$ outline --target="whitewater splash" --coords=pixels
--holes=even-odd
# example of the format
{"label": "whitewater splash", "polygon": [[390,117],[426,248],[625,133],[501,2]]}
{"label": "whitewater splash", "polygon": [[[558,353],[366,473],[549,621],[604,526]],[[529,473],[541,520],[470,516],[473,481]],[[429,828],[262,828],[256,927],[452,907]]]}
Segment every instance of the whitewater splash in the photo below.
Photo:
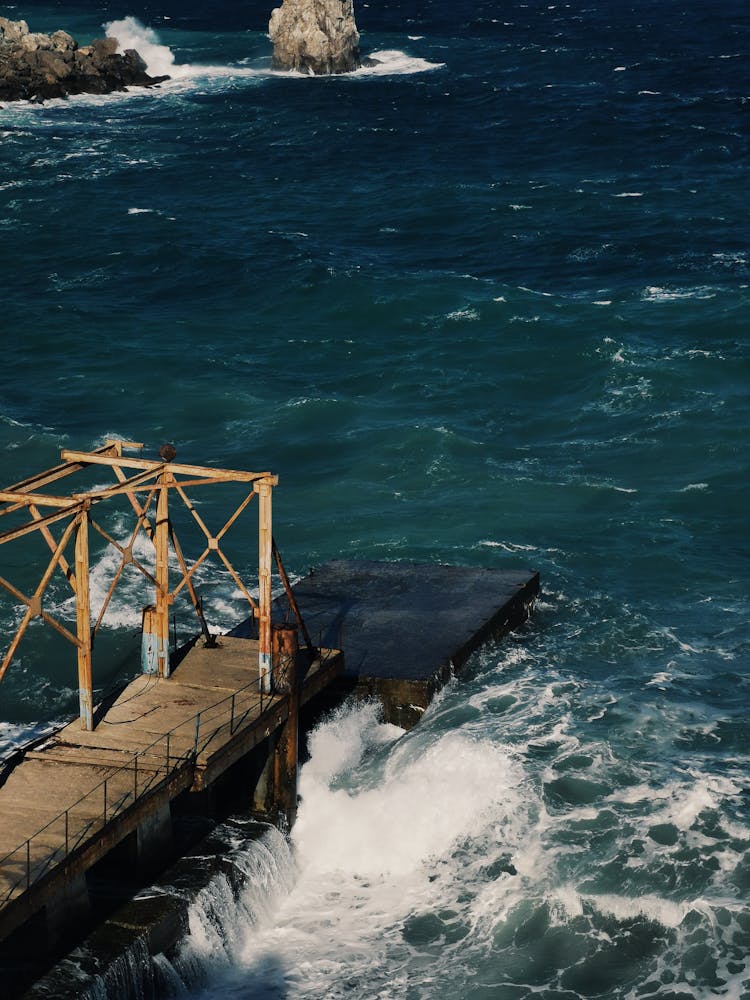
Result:
{"label": "whitewater splash", "polygon": [[[317,729],[310,741],[311,760],[302,771],[300,813],[292,837],[297,878],[287,893],[278,893],[278,882],[269,887],[277,899],[260,920],[237,921],[227,907],[220,943],[215,940],[216,923],[195,910],[190,924],[197,939],[193,955],[219,956],[227,965],[201,997],[248,996],[248,982],[259,995],[320,997],[388,995],[405,996],[406,978],[397,971],[405,966],[411,951],[431,942],[459,943],[479,924],[493,926],[500,899],[504,909],[516,903],[526,872],[539,869],[538,844],[527,836],[529,821],[522,769],[502,747],[457,733],[410,732],[379,723],[379,709],[370,704],[343,709]],[[467,911],[462,898],[493,864],[493,894],[476,894],[476,903]],[[428,988],[432,975],[426,973],[422,988]],[[216,973],[215,958],[208,958]]]}
{"label": "whitewater splash", "polygon": [[[268,66],[178,64],[172,51],[167,45],[163,44],[154,30],[144,25],[131,15],[104,25],[106,34],[118,40],[120,50],[136,49],[145,61],[150,76],[169,76],[172,81],[185,81],[198,78],[255,78],[282,77],[304,79],[325,79],[298,72],[270,70],[270,55]],[[413,74],[442,68],[444,63],[433,63],[398,50],[382,50],[371,53],[366,65],[352,73],[338,75],[355,78]]]}
{"label": "whitewater splash", "polygon": [[128,16],[120,20],[104,24],[106,35],[118,39],[120,51],[135,49],[146,62],[148,74],[152,76],[168,75],[172,77],[182,75],[186,67],[175,66],[175,56],[168,46],[161,44],[155,31],[145,26],[132,16]]}
{"label": "whitewater splash", "polygon": [[[741,901],[714,897],[710,876],[684,895],[670,891],[659,875],[673,853],[678,864],[684,844],[695,850],[710,848],[712,829],[703,837],[706,816],[720,813],[737,797],[738,787],[695,774],[657,789],[645,784],[613,787],[611,751],[597,741],[584,740],[572,709],[584,695],[577,683],[540,682],[534,654],[526,648],[522,657],[510,651],[471,692],[451,685],[410,733],[380,723],[374,705],[346,707],[318,727],[309,740],[311,757],[301,773],[299,818],[292,835],[296,881],[287,888],[269,886],[275,900],[242,928],[228,911],[220,943],[207,949],[222,956],[222,965],[199,995],[205,1000],[252,995],[316,998],[423,997],[444,995],[448,982],[453,997],[500,996],[528,997],[544,988],[587,997],[595,981],[609,997],[609,968],[631,967],[629,975],[670,982],[671,969],[678,969],[695,996],[709,995],[689,967],[690,944],[700,938],[715,956],[717,974],[733,988],[742,982],[748,967],[730,941],[743,933]],[[734,850],[724,852],[724,864],[736,864],[748,831],[723,820]],[[196,913],[196,931],[203,940],[202,917]],[[488,975],[488,991],[476,990]]]}

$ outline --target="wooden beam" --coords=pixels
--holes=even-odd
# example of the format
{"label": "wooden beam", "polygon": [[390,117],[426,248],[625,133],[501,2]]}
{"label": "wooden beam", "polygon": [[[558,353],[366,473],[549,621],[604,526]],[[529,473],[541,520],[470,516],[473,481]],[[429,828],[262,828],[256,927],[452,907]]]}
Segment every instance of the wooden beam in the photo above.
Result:
{"label": "wooden beam", "polygon": [[[27,491],[33,487],[37,489],[59,479],[83,470],[85,466],[79,463],[64,462],[65,463],[36,474],[6,488],[10,492]],[[108,441],[104,446],[90,453],[96,455],[117,454],[116,443]]]}
{"label": "wooden beam", "polygon": [[12,490],[0,490],[0,502],[17,503],[21,504],[25,506],[31,505],[51,507],[61,507],[70,506],[72,500],[71,496],[59,496],[37,493],[16,492]]}
{"label": "wooden beam", "polygon": [[268,472],[254,472],[161,462],[152,460],[132,458],[111,457],[99,454],[67,450],[63,450],[60,455],[67,461],[118,467],[123,468],[170,472],[174,475],[190,475],[219,481],[254,482],[261,479],[278,480]]}
{"label": "wooden beam", "polygon": [[78,650],[78,671],[80,716],[82,729],[88,731],[93,730],[93,700],[89,579],[88,510],[84,508],[79,516],[76,531],[75,549],[76,603]]}
{"label": "wooden beam", "polygon": [[42,526],[52,524],[65,518],[74,516],[80,508],[80,503],[73,503],[67,509],[55,512],[44,517],[37,521],[31,522],[19,527],[0,534],[0,545],[35,531],[39,531]]}
{"label": "wooden beam", "polygon": [[170,601],[168,557],[169,553],[169,522],[168,501],[170,473],[164,470],[160,477],[154,538],[156,557],[155,563],[156,593],[155,599],[158,673],[160,677],[169,677],[169,611]]}

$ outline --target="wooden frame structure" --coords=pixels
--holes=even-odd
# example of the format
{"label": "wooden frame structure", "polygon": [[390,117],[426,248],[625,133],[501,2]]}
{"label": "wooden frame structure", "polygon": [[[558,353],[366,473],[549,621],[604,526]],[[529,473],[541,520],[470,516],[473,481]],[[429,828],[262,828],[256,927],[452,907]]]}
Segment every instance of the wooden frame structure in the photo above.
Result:
{"label": "wooden frame structure", "polygon": [[[263,691],[271,690],[271,567],[275,548],[272,535],[272,490],[279,478],[268,472],[251,472],[175,463],[173,448],[162,448],[163,462],[123,455],[124,450],[142,449],[141,444],[108,440],[104,446],[91,452],[61,450],[61,464],[0,490],[0,518],[14,513],[26,521],[0,534],[0,545],[38,531],[53,555],[31,597],[0,575],[0,585],[27,609],[0,663],[1,681],[31,621],[38,616],[77,648],[80,714],[83,729],[93,729],[92,644],[125,566],[132,565],[154,586],[155,594],[151,624],[156,640],[156,673],[163,678],[169,675],[169,608],[184,587],[208,638],[208,631],[193,581],[194,573],[213,552],[218,556],[250,605],[258,626],[259,683]],[[258,500],[258,601],[253,598],[221,547],[222,539],[257,494]],[[249,492],[218,531],[212,533],[189,497],[187,489],[225,483],[247,483]],[[91,527],[120,553],[121,560],[93,627],[90,597],[89,532]],[[93,518],[92,512],[98,504],[117,497],[127,497],[137,520],[128,543],[123,546]],[[181,501],[205,537],[205,549],[189,568],[169,517],[170,493]],[[65,575],[76,601],[76,635],[43,608],[42,597],[57,568]],[[96,467],[108,467],[114,475],[115,484],[65,496],[46,493],[43,489],[76,473]],[[135,556],[132,547],[143,530],[155,548],[155,569],[153,574]],[[169,562],[170,543],[181,572],[175,588],[170,590]],[[69,562],[64,552],[74,539],[73,563]],[[64,523],[64,530],[58,539],[50,528]]]}

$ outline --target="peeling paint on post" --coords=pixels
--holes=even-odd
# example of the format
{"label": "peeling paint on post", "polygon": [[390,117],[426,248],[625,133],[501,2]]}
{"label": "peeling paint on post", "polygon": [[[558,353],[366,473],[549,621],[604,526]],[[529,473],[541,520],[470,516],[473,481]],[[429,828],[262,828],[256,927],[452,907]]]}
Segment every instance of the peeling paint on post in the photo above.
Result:
{"label": "peeling paint on post", "polygon": [[170,667],[168,651],[169,647],[169,608],[170,604],[169,581],[169,518],[168,497],[170,477],[168,472],[163,472],[159,478],[160,483],[157,504],[157,512],[154,536],[156,555],[156,602],[154,620],[156,636],[156,655],[159,677],[169,677]]}
{"label": "peeling paint on post", "polygon": [[159,664],[164,655],[163,647],[160,648],[160,638],[158,634],[156,609],[154,605],[149,605],[142,610],[142,636],[141,659],[141,669],[144,674],[159,675]]}
{"label": "peeling paint on post", "polygon": [[259,588],[258,625],[259,642],[258,653],[259,687],[262,692],[269,693],[272,689],[271,624],[271,590],[272,540],[272,480],[264,479],[256,484],[259,500],[259,528],[258,532]]}

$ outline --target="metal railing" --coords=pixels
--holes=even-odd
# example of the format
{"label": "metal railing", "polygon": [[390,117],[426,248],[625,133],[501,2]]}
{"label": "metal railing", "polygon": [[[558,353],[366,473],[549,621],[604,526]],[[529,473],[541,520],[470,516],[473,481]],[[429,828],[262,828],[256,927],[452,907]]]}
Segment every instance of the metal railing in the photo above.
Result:
{"label": "metal railing", "polygon": [[[54,866],[65,860],[91,838],[151,792],[160,788],[181,769],[188,766],[194,768],[196,760],[222,730],[228,729],[230,739],[257,709],[256,721],[285,696],[258,691],[258,680],[254,680],[231,695],[202,710],[162,735],[142,750],[135,752],[127,763],[121,765],[88,792],[60,813],[0,860],[0,908],[43,878]],[[107,758],[118,751],[101,750],[101,756]]]}

